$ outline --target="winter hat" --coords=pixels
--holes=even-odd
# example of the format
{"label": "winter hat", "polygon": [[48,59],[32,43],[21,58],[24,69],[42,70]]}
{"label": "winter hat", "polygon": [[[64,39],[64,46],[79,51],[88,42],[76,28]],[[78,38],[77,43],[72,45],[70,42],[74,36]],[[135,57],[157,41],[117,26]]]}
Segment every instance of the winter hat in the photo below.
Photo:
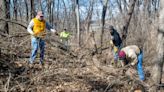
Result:
{"label": "winter hat", "polygon": [[120,59],[124,59],[126,55],[124,51],[119,51],[119,53],[118,54]]}

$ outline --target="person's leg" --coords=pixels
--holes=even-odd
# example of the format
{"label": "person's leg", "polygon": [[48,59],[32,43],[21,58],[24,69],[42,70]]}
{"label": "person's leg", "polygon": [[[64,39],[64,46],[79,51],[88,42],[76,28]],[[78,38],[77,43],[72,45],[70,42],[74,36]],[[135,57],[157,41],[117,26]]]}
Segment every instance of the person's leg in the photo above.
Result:
{"label": "person's leg", "polygon": [[31,54],[29,62],[30,63],[32,64],[34,61],[36,57],[38,48],[38,40],[37,39],[33,37],[31,40],[31,44],[32,48]]}
{"label": "person's leg", "polygon": [[44,64],[44,54],[45,42],[44,40],[40,40],[39,44],[40,50],[40,64]]}
{"label": "person's leg", "polygon": [[66,47],[67,52],[68,50],[68,39],[66,39],[65,45]]}
{"label": "person's leg", "polygon": [[138,62],[137,67],[140,80],[144,80],[145,78],[142,66],[143,57],[143,53],[140,53],[138,56]]}
{"label": "person's leg", "polygon": [[63,39],[63,43],[64,47],[63,45],[64,50],[67,50],[67,40],[65,39]]}
{"label": "person's leg", "polygon": [[114,61],[117,62],[118,60],[118,47],[116,46],[114,46]]}

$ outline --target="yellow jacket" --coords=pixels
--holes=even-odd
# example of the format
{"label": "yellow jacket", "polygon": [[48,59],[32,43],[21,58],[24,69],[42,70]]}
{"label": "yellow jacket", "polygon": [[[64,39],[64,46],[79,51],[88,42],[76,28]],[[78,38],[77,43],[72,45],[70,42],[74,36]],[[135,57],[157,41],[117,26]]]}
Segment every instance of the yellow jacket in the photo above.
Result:
{"label": "yellow jacket", "polygon": [[46,28],[46,24],[45,20],[43,20],[41,21],[36,18],[31,19],[34,21],[33,32],[34,32],[34,36],[39,37],[44,37],[46,33],[45,28]]}
{"label": "yellow jacket", "polygon": [[67,32],[64,31],[60,33],[60,37],[63,39],[68,39],[70,35],[70,34],[71,33]]}

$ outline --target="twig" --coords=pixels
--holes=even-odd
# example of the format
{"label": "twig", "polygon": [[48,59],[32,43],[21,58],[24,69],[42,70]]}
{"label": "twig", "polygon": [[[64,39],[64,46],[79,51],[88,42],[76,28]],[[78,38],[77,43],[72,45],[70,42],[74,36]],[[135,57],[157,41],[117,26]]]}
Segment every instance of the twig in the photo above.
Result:
{"label": "twig", "polygon": [[7,92],[8,92],[9,88],[10,81],[11,77],[11,73],[9,73],[9,77],[4,87],[4,91]]}
{"label": "twig", "polygon": [[132,66],[129,64],[128,64],[124,66],[120,68],[119,67],[117,71],[123,70],[128,68]]}

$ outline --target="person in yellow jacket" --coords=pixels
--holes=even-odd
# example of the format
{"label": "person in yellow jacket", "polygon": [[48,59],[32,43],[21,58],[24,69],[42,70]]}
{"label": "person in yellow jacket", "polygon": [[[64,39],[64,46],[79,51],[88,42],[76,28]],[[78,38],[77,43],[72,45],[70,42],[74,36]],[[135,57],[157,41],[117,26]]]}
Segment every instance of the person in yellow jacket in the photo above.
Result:
{"label": "person in yellow jacket", "polygon": [[129,45],[131,46],[127,46],[125,47],[120,50],[118,56],[119,54],[119,59],[121,63],[122,61],[122,66],[127,65],[125,64],[129,64],[133,66],[137,64],[137,68],[140,80],[142,80],[142,82],[145,78],[144,73],[142,68],[143,56],[143,52],[138,46],[134,45]]}
{"label": "person in yellow jacket", "polygon": [[68,40],[70,36],[70,34],[67,29],[64,29],[60,34],[61,41],[64,45],[64,47],[67,51],[68,49]]}
{"label": "person in yellow jacket", "polygon": [[31,44],[32,48],[31,55],[29,60],[29,64],[33,64],[34,61],[37,55],[37,52],[40,47],[40,64],[44,64],[44,55],[45,41],[44,39],[46,35],[46,30],[44,29],[47,29],[54,33],[56,33],[56,30],[51,27],[44,19],[44,16],[42,11],[38,11],[36,17],[31,20],[27,28],[27,30],[31,35]]}

